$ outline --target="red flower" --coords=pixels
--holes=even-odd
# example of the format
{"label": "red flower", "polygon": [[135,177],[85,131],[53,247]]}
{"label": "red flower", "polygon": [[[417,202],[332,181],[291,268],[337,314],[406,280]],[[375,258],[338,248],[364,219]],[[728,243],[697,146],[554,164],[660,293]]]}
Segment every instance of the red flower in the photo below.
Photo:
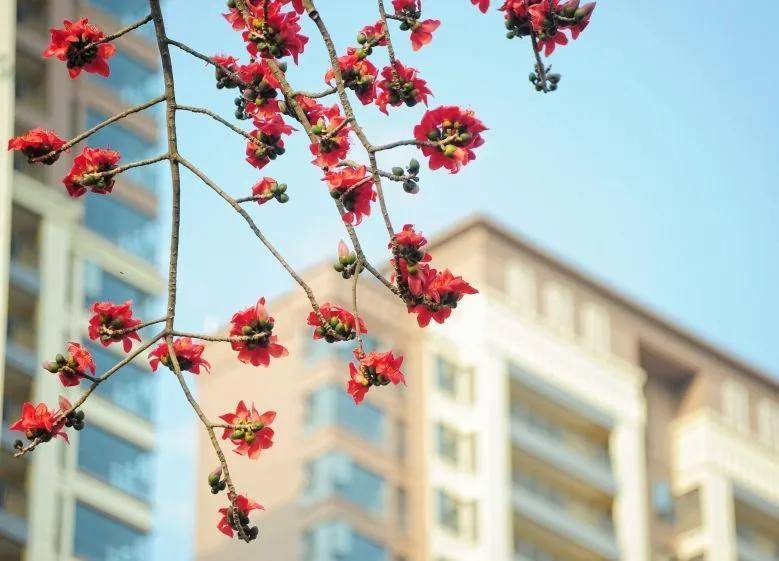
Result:
{"label": "red flower", "polygon": [[61,382],[65,387],[77,386],[84,377],[90,372],[95,374],[95,365],[92,356],[86,348],[77,343],[72,342],[68,344],[67,352],[67,356],[57,355],[56,360],[44,362],[43,367],[50,372],[58,374]]}
{"label": "red flower", "polygon": [[[356,94],[363,105],[367,105],[373,102],[376,94],[376,80],[378,72],[376,68],[370,61],[366,59],[364,51],[349,47],[346,54],[338,58],[339,67],[345,87],[352,89]],[[330,85],[334,85],[335,78],[332,66],[327,72],[325,76],[325,82]]]}
{"label": "red flower", "polygon": [[36,163],[36,161],[48,165],[52,165],[60,156],[59,152],[47,158],[41,158],[53,151],[61,149],[65,142],[52,131],[39,128],[35,128],[22,135],[8,140],[8,150],[15,150],[20,151],[27,158],[29,163]]}
{"label": "red flower", "polygon": [[357,225],[361,223],[363,217],[370,215],[370,203],[376,200],[377,195],[373,188],[375,183],[372,175],[368,174],[366,166],[362,165],[358,167],[343,166],[326,172],[323,180],[329,183],[331,196],[340,200],[346,210],[342,217],[345,222],[352,225]]}
{"label": "red flower", "polygon": [[287,197],[282,190],[286,190],[286,185],[280,185],[276,180],[269,177],[265,177],[252,187],[252,195],[258,203],[261,205],[276,197],[276,198]]}
{"label": "red flower", "polygon": [[251,459],[258,459],[262,450],[270,448],[273,444],[274,431],[269,426],[276,417],[276,412],[268,411],[260,415],[253,404],[250,411],[242,400],[237,405],[235,413],[226,413],[219,417],[232,427],[224,429],[222,436],[223,441],[229,439],[236,447],[233,451],[240,455],[244,455]]}
{"label": "red flower", "polygon": [[28,440],[40,439],[45,442],[59,435],[68,443],[68,436],[63,430],[65,418],[65,412],[71,408],[71,404],[65,397],[59,397],[59,410],[49,410],[45,403],[41,403],[36,406],[29,402],[23,403],[20,418],[9,426],[9,430],[23,432]]}
{"label": "red flower", "polygon": [[[235,499],[235,507],[231,506],[226,508],[222,508],[218,511],[221,517],[217,524],[219,531],[231,538],[232,538],[237,531],[235,518],[237,518],[242,527],[244,533],[252,539],[256,538],[257,534],[257,528],[248,528],[248,514],[254,510],[264,510],[263,506],[250,499],[243,495],[238,495]],[[239,512],[234,512],[234,508]]]}
{"label": "red flower", "polygon": [[234,78],[229,73],[235,74],[238,70],[239,62],[236,57],[225,55],[215,55],[210,58],[215,64],[215,80],[216,78],[218,88],[235,88],[237,85]]}
{"label": "red flower", "polygon": [[391,351],[381,353],[373,352],[365,354],[359,349],[355,349],[354,354],[358,361],[357,365],[350,363],[349,368],[350,379],[347,384],[347,390],[357,405],[363,400],[365,395],[372,386],[383,386],[391,383],[395,385],[402,383],[406,383],[404,374],[399,370],[403,362],[403,357],[395,357]]}
{"label": "red flower", "polygon": [[277,336],[272,334],[274,319],[268,315],[265,305],[265,298],[260,298],[255,306],[247,308],[234,314],[231,320],[231,328],[229,333],[231,337],[241,337],[246,339],[235,340],[231,342],[232,349],[238,351],[238,359],[242,362],[258,366],[268,366],[271,357],[277,358],[289,355],[287,349],[277,343]]}
{"label": "red flower", "polygon": [[419,125],[414,128],[414,135],[417,140],[422,141],[435,142],[436,146],[422,145],[421,149],[424,155],[429,158],[429,167],[434,170],[444,167],[452,173],[456,173],[476,157],[473,150],[484,143],[481,133],[487,130],[483,123],[469,110],[463,110],[455,106],[443,106],[436,109],[427,111]]}
{"label": "red flower", "polygon": [[115,174],[107,175],[97,175],[114,169],[121,157],[118,152],[106,149],[85,147],[81,153],[75,158],[70,171],[62,180],[70,196],[76,198],[82,196],[87,192],[87,187],[92,193],[101,194],[109,194],[113,189],[115,182]]}
{"label": "red flower", "polygon": [[265,60],[258,62],[253,62],[247,65],[243,65],[238,68],[237,74],[246,85],[242,90],[242,95],[246,102],[245,111],[247,115],[259,116],[272,119],[280,111],[279,104],[276,99],[280,85]]}
{"label": "red flower", "polygon": [[360,44],[364,44],[372,46],[387,46],[386,30],[382,21],[378,20],[375,24],[366,26],[358,33],[358,41]]}
{"label": "red flower", "polygon": [[479,10],[483,13],[486,13],[489,7],[490,1],[491,0],[471,0],[471,3],[476,6],[478,6]]}
{"label": "red flower", "polygon": [[253,57],[272,58],[281,58],[287,56],[292,56],[294,61],[298,63],[298,57],[303,51],[307,42],[308,38],[300,34],[299,15],[294,12],[282,12],[282,3],[270,3],[266,15],[264,2],[249,6],[250,15],[247,28],[243,32],[242,36],[247,43],[247,50]]}
{"label": "red flower", "polygon": [[392,66],[385,67],[381,73],[383,79],[377,83],[379,91],[376,102],[382,112],[387,113],[387,104],[397,107],[404,103],[411,108],[421,101],[427,106],[428,96],[432,94],[425,80],[418,78],[416,69],[404,66],[400,61],[395,61],[394,72]]}
{"label": "red flower", "polygon": [[455,277],[447,268],[443,272],[433,271],[435,275],[425,288],[424,295],[427,300],[408,306],[408,312],[417,314],[417,320],[420,327],[426,327],[432,319],[441,324],[451,315],[451,311],[466,294],[475,294],[479,292],[460,277]]}
{"label": "red flower", "polygon": [[[314,311],[310,312],[307,319],[307,324],[315,328],[313,334],[314,340],[323,338],[330,343],[340,340],[347,340],[356,338],[355,325],[355,316],[351,313],[339,306],[330,303],[326,303],[319,307],[321,314],[332,330],[336,332],[342,339],[335,339],[321,323],[317,315]],[[362,319],[359,319],[359,325],[360,333],[367,333],[367,330]]]}
{"label": "red flower", "polygon": [[119,306],[109,302],[97,302],[92,305],[93,316],[89,320],[88,336],[93,340],[99,340],[105,348],[112,343],[122,341],[124,352],[129,352],[132,347],[133,341],[141,341],[137,331],[122,331],[141,325],[141,320],[132,317],[132,301],[127,301]]}
{"label": "red flower", "polygon": [[[176,357],[181,370],[190,372],[194,374],[200,374],[200,369],[202,365],[206,372],[210,373],[210,363],[201,357],[206,347],[201,344],[193,344],[192,339],[188,337],[182,337],[173,340],[173,346]],[[174,370],[167,343],[163,341],[149,354],[150,364],[152,371],[156,371],[160,364],[172,370]]]}
{"label": "red flower", "polygon": [[297,95],[295,99],[305,114],[310,123],[316,123],[319,119],[323,117],[326,108],[320,104],[314,99],[301,95]]}
{"label": "red flower", "polygon": [[278,156],[284,154],[285,150],[282,135],[290,135],[295,129],[285,123],[278,113],[269,118],[254,119],[256,129],[248,134],[259,141],[259,144],[248,140],[246,150],[247,162],[259,169],[261,169]]}
{"label": "red flower", "polygon": [[71,78],[77,77],[83,70],[90,73],[96,73],[105,77],[109,76],[110,70],[106,60],[115,54],[115,46],[109,43],[93,44],[105,38],[105,34],[95,26],[89,23],[87,18],[83,18],[75,22],[64,20],[64,28],[60,29],[54,28],[50,29],[51,40],[43,55],[48,58],[53,56],[62,61],[66,61],[69,74]]}
{"label": "red flower", "polygon": [[334,105],[324,110],[316,123],[312,127],[312,132],[321,139],[311,144],[310,149],[315,158],[312,163],[323,168],[328,168],[337,164],[346,157],[350,145],[348,136],[351,129],[349,125],[344,125],[346,119],[340,113],[338,105]]}

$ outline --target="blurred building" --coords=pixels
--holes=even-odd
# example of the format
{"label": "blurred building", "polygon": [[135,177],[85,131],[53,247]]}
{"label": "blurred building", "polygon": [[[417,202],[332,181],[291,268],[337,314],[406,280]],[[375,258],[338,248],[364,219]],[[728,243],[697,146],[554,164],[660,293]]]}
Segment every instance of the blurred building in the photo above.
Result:
{"label": "blurred building", "polygon": [[[160,315],[158,295],[164,287],[157,271],[155,245],[159,236],[157,171],[146,167],[122,174],[112,195],[68,199],[61,182],[80,146],[53,166],[31,166],[2,147],[0,161],[0,316],[8,318],[0,328],[0,390],[3,428],[0,467],[0,561],[145,561],[150,558],[154,443],[152,377],[145,375],[145,364],[133,365],[99,388],[87,407],[87,429],[72,436],[72,446],[52,442],[22,459],[12,459],[12,442],[18,437],[6,429],[18,417],[22,401],[56,403],[58,394],[64,394],[57,378],[40,368],[40,362],[64,350],[64,342],[86,340],[87,306],[95,300],[133,301],[138,316]],[[143,17],[149,10],[144,0],[5,0],[0,3],[0,124],[2,141],[36,126],[50,128],[67,139],[129,106],[159,95],[162,88],[151,27],[121,38],[109,80],[87,73],[71,81],[62,62],[45,60],[41,55],[48,42],[48,27],[61,26],[63,20],[84,16],[109,32]],[[119,150],[125,162],[148,157],[158,150],[158,112],[145,112],[99,131],[87,143]],[[88,343],[101,373],[122,357],[113,350]]]}
{"label": "blurred building", "polygon": [[[344,390],[351,345],[313,341],[304,321],[310,307],[298,290],[270,305],[280,339],[291,352],[267,371],[243,366],[228,345],[211,345],[207,352],[214,374],[197,378],[203,407],[211,417],[233,409],[240,398],[255,402],[259,410],[277,409],[276,444],[255,463],[231,454],[231,469],[238,487],[269,509],[258,516],[261,538],[250,546],[224,538],[214,527],[226,497],[211,495],[204,476],[216,465],[210,444],[202,438],[196,551],[198,561],[281,559],[288,561],[689,561],[776,561],[779,557],[779,388],[776,381],[578,272],[487,219],[473,218],[439,237],[430,247],[438,266],[449,266],[481,289],[478,296],[466,297],[447,323],[420,330],[395,298],[374,283],[361,282],[360,307],[369,327],[371,345],[404,353],[408,387],[372,389],[363,405],[355,406]],[[307,273],[321,302],[332,301],[349,307],[351,286],[327,266]]]}

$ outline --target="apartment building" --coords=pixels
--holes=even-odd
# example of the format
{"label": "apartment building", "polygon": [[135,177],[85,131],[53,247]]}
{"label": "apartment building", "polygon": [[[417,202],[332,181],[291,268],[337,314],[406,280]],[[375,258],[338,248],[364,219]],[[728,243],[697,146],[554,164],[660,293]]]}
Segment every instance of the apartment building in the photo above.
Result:
{"label": "apartment building", "polygon": [[[78,396],[78,391],[64,391],[56,377],[41,369],[40,362],[62,351],[66,341],[85,341],[102,372],[122,357],[112,349],[93,344],[86,339],[87,307],[95,300],[123,301],[131,298],[140,317],[158,315],[163,284],[158,273],[155,242],[159,234],[157,169],[145,168],[122,174],[111,197],[89,195],[76,201],[67,197],[61,183],[75,154],[65,155],[54,166],[33,166],[3,149],[0,157],[0,315],[8,318],[0,328],[0,409],[3,427],[0,466],[0,561],[145,561],[151,558],[154,439],[154,383],[146,364],[131,365],[98,390],[87,406],[87,428],[71,436],[72,445],[54,441],[21,459],[12,458],[14,435],[7,430],[24,401],[55,403],[58,395]],[[84,15],[105,30],[117,29],[142,17],[149,9],[144,0],[9,0],[0,2],[0,96],[2,139],[6,139],[36,126],[46,126],[66,139],[129,106],[160,94],[161,82],[151,28],[121,38],[108,80],[87,73],[72,81],[61,62],[46,61],[41,54],[48,42],[48,28]],[[148,111],[106,128],[90,138],[88,144],[118,149],[126,161],[147,157],[159,146],[158,113]]]}
{"label": "apartment building", "polygon": [[[232,410],[239,399],[254,401],[260,410],[276,409],[276,444],[256,462],[230,455],[237,486],[269,509],[258,517],[261,538],[250,546],[225,539],[214,527],[223,497],[210,495],[204,476],[216,465],[210,445],[202,438],[196,551],[198,561],[277,559],[296,561],[772,561],[779,559],[779,386],[774,379],[667,321],[581,273],[490,220],[476,216],[437,237],[429,247],[437,265],[448,266],[479,288],[481,294],[465,298],[447,323],[420,330],[393,296],[369,281],[361,283],[360,304],[372,345],[402,353],[409,387],[372,389],[363,404],[355,407],[344,390],[351,345],[313,341],[305,322],[309,304],[302,293],[294,292],[270,304],[280,338],[291,353],[266,370],[241,366],[227,344],[207,348],[214,374],[197,378],[204,408],[212,416]],[[325,265],[306,274],[321,300],[349,306],[351,285]]]}

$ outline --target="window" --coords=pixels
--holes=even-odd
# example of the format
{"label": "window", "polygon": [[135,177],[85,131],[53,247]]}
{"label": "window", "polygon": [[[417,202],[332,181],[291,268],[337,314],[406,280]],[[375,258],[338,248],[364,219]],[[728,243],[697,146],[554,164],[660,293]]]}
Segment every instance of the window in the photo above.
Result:
{"label": "window", "polygon": [[674,523],[676,519],[675,502],[669,483],[665,481],[653,483],[651,490],[652,504],[656,515],[669,523]]}
{"label": "window", "polygon": [[441,392],[450,398],[462,402],[471,403],[474,397],[473,378],[473,371],[462,367],[451,361],[439,355],[436,364],[437,376],[436,374],[437,385]]}
{"label": "window", "polygon": [[47,8],[47,0],[17,0],[16,5],[16,15],[17,23],[22,26],[26,26],[41,32],[45,32],[48,19]]}
{"label": "window", "polygon": [[84,266],[84,305],[88,310],[96,301],[110,301],[116,303],[122,303],[130,299],[133,304],[133,310],[136,317],[150,318],[157,314],[159,305],[156,297],[104,270],[94,263],[86,260]]}
{"label": "window", "polygon": [[308,475],[308,484],[305,493],[305,499],[313,502],[323,501],[335,496],[354,503],[375,514],[379,514],[384,511],[386,486],[384,478],[361,466],[346,454],[337,452],[333,452],[310,461],[305,469]]}
{"label": "window", "polygon": [[555,330],[568,333],[573,332],[573,301],[571,291],[554,281],[550,281],[543,286],[542,297],[543,295],[543,310],[546,321]]}
{"label": "window", "polygon": [[112,88],[121,99],[129,104],[138,104],[143,103],[159,94],[160,82],[159,76],[155,69],[148,66],[139,60],[132,57],[119,49],[111,59],[111,74],[106,78],[96,74],[89,74],[89,79],[104,87]]}
{"label": "window", "polygon": [[18,104],[41,112],[45,111],[47,106],[46,69],[44,59],[39,56],[29,54],[23,51],[17,51],[15,82],[15,99]]}
{"label": "window", "polygon": [[759,403],[757,412],[758,432],[761,441],[766,445],[775,448],[779,451],[779,405],[768,399],[762,399]]}
{"label": "window", "polygon": [[[146,370],[135,363],[130,363],[123,367],[121,373],[111,378],[111,382],[99,385],[95,391],[96,394],[122,408],[147,420],[151,420],[153,416],[152,408],[155,379],[148,370]],[[85,341],[84,344],[92,355],[96,366],[96,372],[99,376],[123,358],[109,349],[90,341]]]}
{"label": "window", "polygon": [[531,267],[517,260],[509,262],[506,268],[505,275],[505,292],[511,303],[517,305],[522,313],[529,314],[535,314],[537,309],[537,291],[535,273]]}
{"label": "window", "polygon": [[749,399],[747,389],[741,384],[731,379],[724,380],[722,388],[722,409],[726,420],[737,429],[745,432],[749,430]]}
{"label": "window", "polygon": [[159,236],[159,225],[153,216],[143,213],[114,196],[96,196],[86,197],[84,223],[87,228],[110,241],[126,251],[147,261],[156,261]]}
{"label": "window", "polygon": [[408,531],[408,497],[406,489],[402,487],[398,487],[396,491],[396,516],[398,525],[403,532]]}
{"label": "window", "polygon": [[581,323],[582,335],[584,343],[588,348],[600,353],[610,353],[610,321],[609,316],[605,309],[592,303],[587,303],[582,307],[581,316]]}
{"label": "window", "polygon": [[476,503],[473,501],[464,501],[447,492],[438,489],[437,494],[437,517],[439,525],[446,530],[463,539],[476,540]]}
{"label": "window", "polygon": [[436,434],[437,449],[439,456],[454,466],[463,469],[472,470],[475,466],[475,452],[474,448],[475,436],[463,434],[447,425],[443,423],[437,423],[435,428]]}
{"label": "window", "polygon": [[358,533],[347,524],[340,521],[331,521],[318,524],[307,531],[304,537],[304,545],[305,553],[303,558],[307,561],[389,561],[389,556],[386,549],[374,541]]}
{"label": "window", "polygon": [[376,407],[368,403],[363,402],[360,406],[356,406],[350,397],[340,385],[332,384],[321,388],[309,395],[306,411],[307,415],[305,426],[309,430],[337,425],[354,432],[363,438],[377,444],[382,444],[384,439],[386,419],[384,413]]}
{"label": "window", "polygon": [[[158,143],[141,136],[119,123],[114,123],[109,126],[102,128],[87,139],[90,146],[107,147],[120,152],[122,156],[122,164],[155,156],[159,150]],[[146,188],[152,192],[156,191],[158,180],[158,166],[143,166],[126,171],[121,175],[129,178],[135,183]],[[90,128],[105,120],[108,116],[90,108],[87,113],[86,128]]]}
{"label": "window", "polygon": [[79,469],[125,492],[145,501],[149,501],[152,495],[151,482],[151,471],[152,453],[142,449],[119,437],[92,424],[88,424],[79,434],[78,459]]}
{"label": "window", "polygon": [[150,543],[148,535],[81,503],[77,503],[76,510],[74,549],[75,556],[84,561],[147,561],[151,553]]}

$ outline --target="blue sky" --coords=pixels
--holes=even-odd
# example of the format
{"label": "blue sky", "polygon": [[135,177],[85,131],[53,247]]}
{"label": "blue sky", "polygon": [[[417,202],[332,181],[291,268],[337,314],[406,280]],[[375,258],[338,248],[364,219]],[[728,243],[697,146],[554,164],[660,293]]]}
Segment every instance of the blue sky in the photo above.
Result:
{"label": "blue sky", "polygon": [[[599,2],[591,25],[579,40],[557,51],[549,61],[564,76],[557,93],[538,95],[526,81],[533,60],[526,41],[505,40],[501,15],[493,10],[483,17],[467,0],[424,0],[426,15],[444,20],[431,45],[413,54],[405,33],[393,31],[400,61],[420,69],[435,95],[431,105],[458,104],[472,108],[490,128],[476,161],[455,176],[423,169],[420,195],[410,196],[390,185],[388,201],[396,225],[413,222],[430,234],[473,212],[487,212],[553,253],[685,327],[774,374],[779,374],[779,295],[776,280],[779,276],[779,187],[776,43],[755,27],[754,14],[774,9],[766,0],[751,3],[751,10],[727,10],[697,2]],[[292,286],[281,267],[261,248],[239,217],[202,185],[185,174],[178,321],[193,331],[224,323],[235,310],[255,301],[259,295],[275,296]],[[343,231],[316,168],[308,163],[307,143],[300,133],[289,141],[287,154],[262,171],[289,184],[290,203],[251,210],[265,231],[298,269],[332,256]],[[243,161],[242,139],[201,116],[180,116],[181,151],[234,196],[243,196],[261,175]],[[206,53],[226,52],[246,57],[240,39],[218,15],[221,3],[210,0],[167,0],[169,34]],[[202,62],[174,53],[179,102],[207,106],[230,118],[233,94],[213,88],[212,73]],[[160,530],[169,534],[159,545],[168,560],[185,561],[186,528],[167,514],[184,511],[193,479],[163,469],[160,476],[165,502],[160,514]],[[334,0],[318,3],[342,53],[362,25],[376,20],[374,2]],[[409,137],[424,108],[396,111],[389,120],[373,108],[358,115],[375,143]],[[326,66],[321,41],[313,36],[299,67],[290,66],[290,81],[299,89],[320,89]],[[377,216],[358,228],[372,260],[386,258],[384,232]],[[164,415],[169,432],[181,436],[192,430],[185,404],[167,383],[173,408]],[[163,465],[192,455],[186,439],[160,459]],[[412,150],[382,156],[383,168],[409,160]],[[373,56],[383,67],[382,51]]]}

